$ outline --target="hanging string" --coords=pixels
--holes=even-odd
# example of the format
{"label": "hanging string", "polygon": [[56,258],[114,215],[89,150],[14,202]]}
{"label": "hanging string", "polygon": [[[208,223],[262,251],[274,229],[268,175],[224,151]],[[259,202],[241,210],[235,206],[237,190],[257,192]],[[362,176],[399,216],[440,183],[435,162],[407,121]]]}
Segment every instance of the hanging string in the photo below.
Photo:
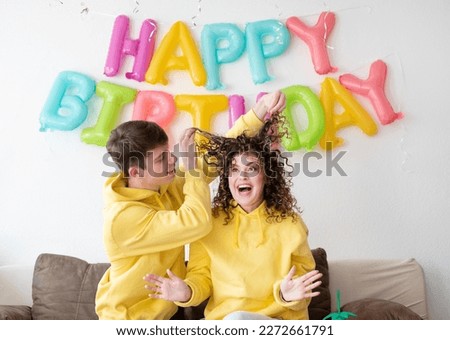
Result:
{"label": "hanging string", "polygon": [[88,5],[83,2],[80,3],[82,4],[80,4],[82,8],[82,9],[80,13],[83,17],[84,16],[88,15],[89,12],[89,8],[86,6]]}
{"label": "hanging string", "polygon": [[133,14],[137,14],[139,12],[139,8],[140,4],[139,1],[135,0],[136,7],[133,9]]}
{"label": "hanging string", "polygon": [[197,27],[196,19],[200,16],[202,10],[201,3],[202,0],[198,0],[197,10],[197,14],[195,14],[195,15],[191,17],[192,25],[193,27]]}

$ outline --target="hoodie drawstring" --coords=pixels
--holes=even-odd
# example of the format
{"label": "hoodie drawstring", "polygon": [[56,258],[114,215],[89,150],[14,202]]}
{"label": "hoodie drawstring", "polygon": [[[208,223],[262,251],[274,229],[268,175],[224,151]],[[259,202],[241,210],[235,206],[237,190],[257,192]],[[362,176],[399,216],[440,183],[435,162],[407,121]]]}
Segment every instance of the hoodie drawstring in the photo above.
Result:
{"label": "hoodie drawstring", "polygon": [[234,227],[235,240],[235,244],[238,249],[239,247],[239,233],[240,213],[238,210],[237,212]]}
{"label": "hoodie drawstring", "polygon": [[258,222],[260,230],[260,238],[259,242],[256,247],[258,247],[263,244],[265,240],[264,237],[264,233],[263,224],[261,220],[261,215],[258,211]]}

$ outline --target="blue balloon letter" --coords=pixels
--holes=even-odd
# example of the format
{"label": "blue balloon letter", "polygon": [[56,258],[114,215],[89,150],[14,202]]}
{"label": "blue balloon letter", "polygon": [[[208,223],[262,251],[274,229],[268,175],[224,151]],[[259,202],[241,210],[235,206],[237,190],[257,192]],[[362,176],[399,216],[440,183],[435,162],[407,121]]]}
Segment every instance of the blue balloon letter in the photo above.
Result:
{"label": "blue balloon letter", "polygon": [[41,126],[40,131],[57,130],[69,131],[74,129],[81,125],[86,119],[88,112],[86,102],[91,98],[95,91],[95,82],[91,78],[79,73],[68,71],[64,71],[57,76],[40,116],[40,122]]}
{"label": "blue balloon letter", "polygon": [[[252,76],[254,84],[261,84],[271,79],[267,72],[265,61],[265,59],[275,57],[281,55],[287,48],[290,42],[290,35],[288,29],[280,22],[276,20],[266,20],[246,24],[246,30],[247,52],[248,52]],[[264,42],[267,36],[269,41]]]}
{"label": "blue balloon letter", "polygon": [[[201,48],[203,60],[208,77],[206,87],[208,90],[223,89],[224,87],[220,81],[219,64],[226,63],[230,63],[236,61],[242,54],[245,48],[245,37],[243,32],[235,24],[227,23],[221,23],[217,24],[206,24],[202,32],[201,39]],[[223,44],[226,46],[220,47],[219,45]]]}

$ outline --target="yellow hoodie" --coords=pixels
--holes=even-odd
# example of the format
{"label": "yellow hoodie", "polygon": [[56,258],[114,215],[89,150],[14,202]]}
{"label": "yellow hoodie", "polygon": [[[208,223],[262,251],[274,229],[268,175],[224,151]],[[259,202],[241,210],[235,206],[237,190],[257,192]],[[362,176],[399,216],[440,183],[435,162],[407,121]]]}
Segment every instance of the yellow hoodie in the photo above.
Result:
{"label": "yellow hoodie", "polygon": [[[161,187],[159,192],[150,190],[125,187],[124,174],[120,173],[107,179],[104,189],[105,202],[104,215],[104,243],[111,266],[106,272],[99,283],[96,298],[96,311],[100,319],[168,319],[175,314],[177,307],[174,303],[148,297],[148,291],[144,287],[143,275],[150,272],[165,277],[167,268],[184,279],[186,271],[184,261],[184,245],[197,240],[204,236],[212,229],[210,190],[205,176],[197,176],[186,173],[184,178],[177,176],[171,184]],[[227,135],[234,136],[245,130],[257,131],[263,124],[252,110],[238,120]]]}
{"label": "yellow hoodie", "polygon": [[191,300],[185,303],[176,303],[180,306],[190,306],[197,305],[209,297],[205,312],[206,319],[222,319],[228,314],[235,311],[245,311],[263,314],[273,318],[289,320],[309,319],[307,309],[310,299],[294,302],[285,302],[280,297],[280,283],[292,266],[296,266],[296,275],[300,276],[314,269],[315,263],[307,239],[308,231],[300,216],[295,223],[291,218],[284,219],[281,223],[267,221],[266,206],[264,202],[251,213],[247,213],[239,206],[233,210],[234,218],[224,226],[225,213],[213,220],[213,230],[204,238],[190,245],[190,257],[185,281],[192,290]]}

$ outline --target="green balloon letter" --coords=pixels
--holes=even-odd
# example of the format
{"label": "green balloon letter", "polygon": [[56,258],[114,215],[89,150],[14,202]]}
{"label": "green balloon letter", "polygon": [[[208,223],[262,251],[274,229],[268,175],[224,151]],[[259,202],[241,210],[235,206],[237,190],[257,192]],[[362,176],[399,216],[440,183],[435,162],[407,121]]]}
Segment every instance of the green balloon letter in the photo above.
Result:
{"label": "green balloon letter", "polygon": [[88,144],[94,144],[100,146],[105,146],[108,140],[111,131],[116,125],[121,108],[126,104],[132,102],[135,98],[137,90],[103,81],[102,81],[97,84],[96,91],[96,95],[104,99],[103,105],[98,118],[97,122],[95,126],[83,129],[81,136],[82,141]]}
{"label": "green balloon letter", "polygon": [[[319,99],[308,87],[298,85],[294,85],[281,90],[286,96],[286,107],[283,113],[286,118],[288,136],[283,138],[282,143],[286,150],[290,151],[294,151],[303,147],[310,151],[318,143],[325,129],[325,119],[324,112]],[[308,119],[308,127],[302,131],[297,131],[295,125],[293,114],[293,107],[297,104],[301,104],[305,108]]]}

